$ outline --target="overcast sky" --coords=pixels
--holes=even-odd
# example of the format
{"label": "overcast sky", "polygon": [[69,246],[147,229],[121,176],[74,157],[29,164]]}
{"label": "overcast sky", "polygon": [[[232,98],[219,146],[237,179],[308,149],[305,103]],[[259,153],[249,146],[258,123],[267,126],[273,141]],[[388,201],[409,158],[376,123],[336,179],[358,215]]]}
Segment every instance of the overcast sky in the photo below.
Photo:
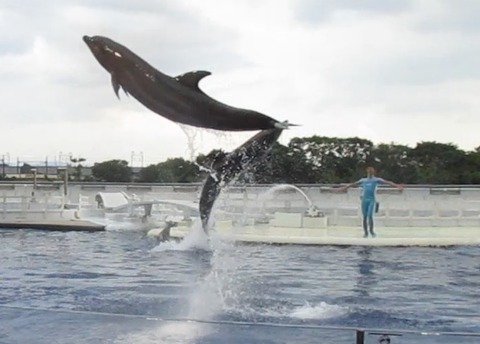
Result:
{"label": "overcast sky", "polygon": [[[286,144],[291,138],[316,135],[346,137],[358,136],[379,143],[393,142],[412,146],[421,141],[451,142],[466,150],[480,146],[480,20],[480,1],[404,0],[271,0],[206,0],[198,1],[160,0],[12,0],[0,0],[0,110],[1,118],[0,153],[13,163],[18,157],[22,160],[58,160],[60,155],[86,158],[88,164],[113,159],[135,160],[133,165],[140,165],[142,153],[144,165],[160,162],[170,157],[191,157],[187,136],[180,126],[146,109],[134,99],[121,94],[120,102],[113,93],[108,74],[96,61],[82,40],[83,35],[104,35],[128,47],[162,72],[173,76],[194,70],[209,70],[213,74],[201,81],[202,90],[226,104],[257,110],[281,121],[285,120],[302,125],[284,132],[279,142]],[[233,149],[255,132],[226,134],[187,129],[190,136],[194,135],[194,154],[209,152],[213,148]]]}

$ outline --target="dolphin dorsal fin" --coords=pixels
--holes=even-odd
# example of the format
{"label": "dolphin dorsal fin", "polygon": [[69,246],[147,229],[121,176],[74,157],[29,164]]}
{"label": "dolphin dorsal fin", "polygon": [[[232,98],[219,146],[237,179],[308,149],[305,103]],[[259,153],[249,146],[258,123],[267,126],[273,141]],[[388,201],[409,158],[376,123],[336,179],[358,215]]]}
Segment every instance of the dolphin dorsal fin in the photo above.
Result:
{"label": "dolphin dorsal fin", "polygon": [[200,80],[209,75],[211,75],[211,72],[207,71],[192,71],[175,77],[176,80],[185,86],[186,86],[196,91],[201,91],[199,88],[198,84]]}

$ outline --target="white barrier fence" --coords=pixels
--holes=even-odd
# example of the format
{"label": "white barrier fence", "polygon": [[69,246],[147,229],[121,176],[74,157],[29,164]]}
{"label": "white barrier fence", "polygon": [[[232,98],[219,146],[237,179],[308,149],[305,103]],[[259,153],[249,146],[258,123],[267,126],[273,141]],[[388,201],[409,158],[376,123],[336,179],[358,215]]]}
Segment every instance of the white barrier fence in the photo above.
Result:
{"label": "white barrier fence", "polygon": [[26,219],[27,217],[30,219],[43,219],[50,218],[53,216],[62,218],[65,211],[65,198],[60,195],[54,195],[46,194],[39,198],[35,196],[17,195],[6,195],[4,192],[0,197],[0,219],[4,220],[15,219]]}
{"label": "white barrier fence", "polygon": [[[468,186],[464,187],[454,186],[408,186],[403,190],[380,188],[377,197],[381,207],[375,217],[377,226],[410,227],[480,227],[480,186]],[[361,225],[360,194],[359,189],[350,189],[346,192],[338,193],[326,186],[314,185],[300,186],[301,192],[293,187],[281,188],[272,193],[272,186],[264,185],[256,186],[233,186],[224,190],[217,201],[218,206],[233,212],[244,213],[264,211],[303,212],[307,209],[309,202],[302,193],[327,217],[328,226],[357,226]],[[37,185],[34,189],[32,184],[6,183],[0,185],[0,198],[4,204],[0,209],[7,212],[7,205],[13,196],[21,197],[21,207],[25,207],[27,200],[34,194],[40,199],[47,199],[49,203],[38,209],[45,211],[64,206],[68,204],[76,204],[83,206],[95,204],[95,195],[99,192],[123,192],[135,196],[141,200],[173,200],[198,201],[202,185],[196,184],[159,185],[155,184],[69,184],[66,201],[62,200],[64,188],[60,183]]]}

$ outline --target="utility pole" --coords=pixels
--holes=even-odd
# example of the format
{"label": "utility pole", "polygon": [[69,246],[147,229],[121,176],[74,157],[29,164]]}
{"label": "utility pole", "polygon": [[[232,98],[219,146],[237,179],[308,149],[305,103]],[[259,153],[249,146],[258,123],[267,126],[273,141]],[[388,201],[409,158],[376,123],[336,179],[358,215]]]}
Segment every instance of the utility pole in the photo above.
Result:
{"label": "utility pole", "polygon": [[48,180],[48,156],[46,156],[45,161],[45,179]]}
{"label": "utility pole", "polygon": [[79,181],[81,180],[82,165],[80,164],[85,161],[86,161],[86,159],[81,157],[75,158],[72,157],[72,155],[70,155],[70,163],[71,161],[74,165],[75,173],[76,180]]}
{"label": "utility pole", "polygon": [[136,151],[131,151],[131,154],[130,167],[138,166],[139,161],[140,163],[140,165],[143,169],[144,161],[144,155],[143,151],[138,153],[134,152]]}

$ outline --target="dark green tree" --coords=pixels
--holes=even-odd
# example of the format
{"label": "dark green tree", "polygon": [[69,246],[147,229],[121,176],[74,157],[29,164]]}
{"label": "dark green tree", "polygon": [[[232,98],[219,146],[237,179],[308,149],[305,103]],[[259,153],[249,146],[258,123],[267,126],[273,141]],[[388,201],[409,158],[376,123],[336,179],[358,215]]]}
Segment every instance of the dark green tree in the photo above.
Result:
{"label": "dark green tree", "polygon": [[355,137],[353,138],[333,138],[327,137],[314,136],[305,138],[296,138],[292,139],[289,145],[296,153],[304,153],[307,159],[312,164],[317,179],[316,183],[337,183],[358,178],[364,173],[364,169],[370,160],[371,152],[374,144],[371,141]]}
{"label": "dark green tree", "polygon": [[424,142],[420,142],[410,152],[409,157],[415,165],[417,170],[417,183],[424,184],[461,184],[465,175],[465,170],[468,164],[468,159],[465,151],[458,149],[456,145],[450,143]]}
{"label": "dark green tree", "polygon": [[282,145],[277,142],[273,145],[271,153],[263,160],[254,166],[254,182],[267,184],[272,183],[287,183],[292,184],[313,183],[317,183],[317,178],[313,164],[308,160],[304,152],[300,150],[296,150],[290,146],[286,146]]}
{"label": "dark green tree", "polygon": [[405,183],[412,184],[417,182],[418,178],[416,165],[410,157],[412,148],[404,145],[399,145],[392,143],[388,144],[380,144],[374,147],[372,151],[372,155],[369,164],[375,167],[379,175],[389,180],[395,181],[399,183]]}
{"label": "dark green tree", "polygon": [[132,169],[128,166],[128,162],[124,160],[111,160],[100,163],[95,163],[92,169],[92,174],[96,181],[112,182],[130,182],[132,177]]}
{"label": "dark green tree", "polygon": [[480,184],[480,146],[473,151],[467,152],[466,157],[466,166],[463,173],[464,183],[467,184]]}
{"label": "dark green tree", "polygon": [[171,183],[189,183],[198,181],[199,174],[199,170],[198,166],[194,163],[186,160],[182,158],[173,158],[159,164],[159,172],[160,170],[159,180],[160,182]]}
{"label": "dark green tree", "polygon": [[27,163],[23,163],[23,164],[20,168],[20,173],[23,174],[30,174],[32,170],[33,166]]}
{"label": "dark green tree", "polygon": [[[480,184],[480,147],[470,152],[465,152],[454,145],[434,142],[420,142],[413,148],[395,143],[374,145],[371,141],[359,138],[342,138],[313,136],[304,138],[293,138],[287,146],[275,143],[270,154],[266,158],[258,159],[237,178],[236,182],[275,183],[289,183],[293,184],[310,183],[342,183],[352,181],[364,176],[366,166],[371,165],[375,167],[381,177],[400,183],[411,184],[419,183],[428,184]],[[209,168],[226,153],[221,150],[216,149],[207,154],[198,156],[195,164],[180,158],[171,159],[156,165],[152,165],[142,170],[140,180],[146,182],[194,182],[203,181],[207,172],[202,172],[198,166]]]}
{"label": "dark green tree", "polygon": [[199,179],[199,167],[194,163],[181,158],[172,158],[155,165],[151,165],[143,169],[140,173],[139,182],[179,183],[184,183],[197,182]]}
{"label": "dark green tree", "polygon": [[158,182],[159,178],[159,171],[158,164],[153,164],[148,166],[141,169],[139,174],[139,178],[138,181],[141,182],[145,182],[149,183]]}

